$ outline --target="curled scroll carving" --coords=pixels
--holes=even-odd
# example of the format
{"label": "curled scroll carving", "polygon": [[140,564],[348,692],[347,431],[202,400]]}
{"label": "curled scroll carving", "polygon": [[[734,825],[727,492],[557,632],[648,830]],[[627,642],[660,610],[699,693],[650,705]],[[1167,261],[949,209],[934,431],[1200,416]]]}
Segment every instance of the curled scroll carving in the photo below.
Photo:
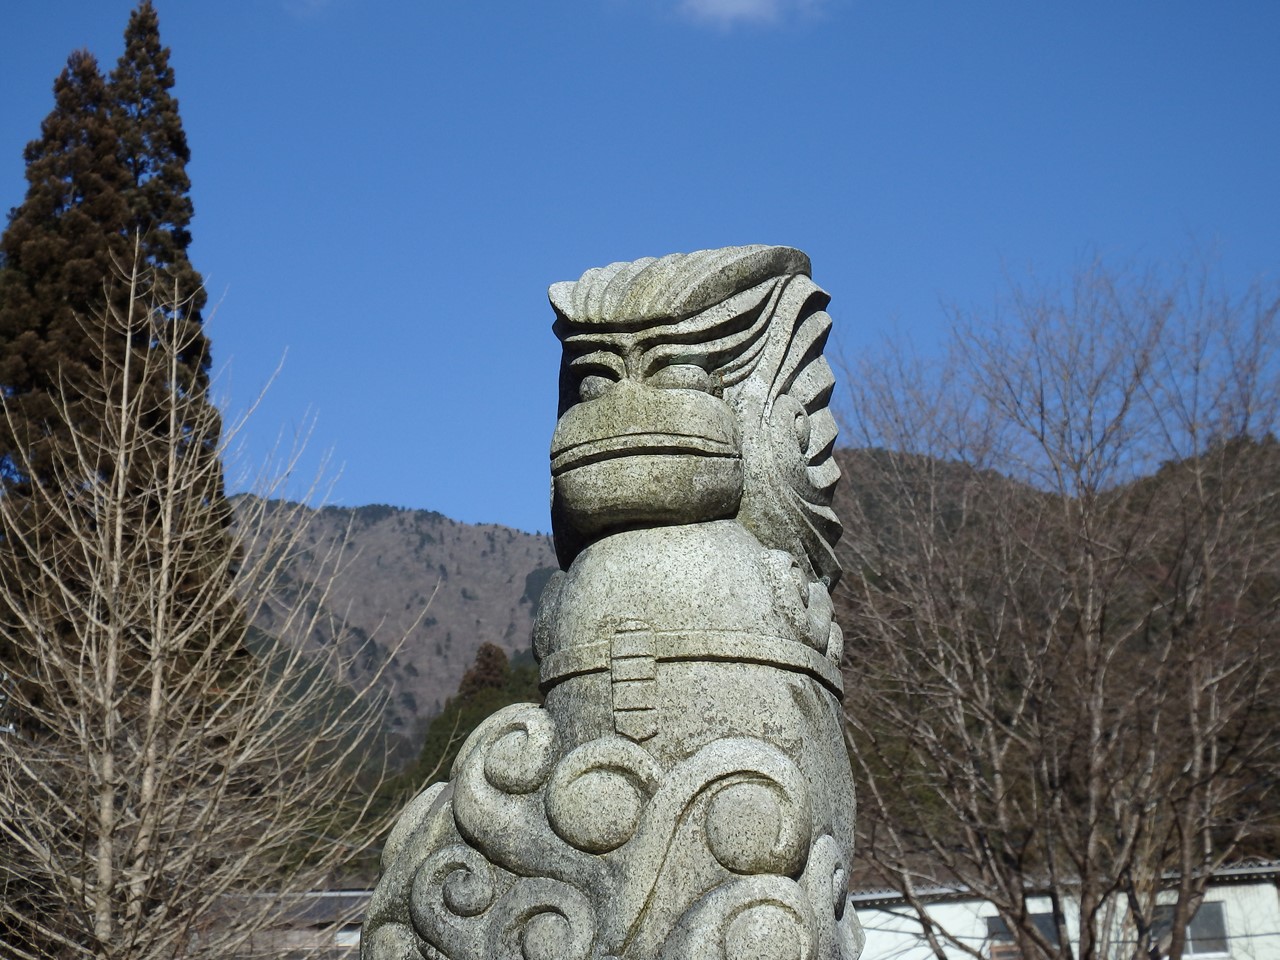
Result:
{"label": "curled scroll carving", "polygon": [[662,960],[817,960],[816,925],[811,904],[798,884],[786,878],[774,876],[753,876],[732,880],[701,898],[678,923],[661,955]]}
{"label": "curled scroll carving", "polygon": [[594,912],[588,898],[573,886],[546,878],[529,878],[518,881],[496,907],[489,929],[486,956],[499,960],[585,960],[590,954],[595,932]]}
{"label": "curled scroll carving", "polygon": [[414,929],[429,943],[449,956],[476,956],[480,947],[485,925],[476,919],[492,905],[499,892],[493,867],[483,855],[465,844],[453,844],[430,855],[419,869],[413,881],[410,904]]}
{"label": "curled scroll carving", "polygon": [[641,812],[658,787],[663,773],[651,756],[632,741],[619,737],[605,737],[580,745],[564,757],[556,769],[547,791],[545,806],[550,824],[557,835],[579,850],[600,854],[612,851],[633,837],[639,825]]}
{"label": "curled scroll carving", "polygon": [[553,526],[562,567],[542,597],[533,642],[547,702],[506,707],[477,728],[459,753],[448,786],[435,786],[409,806],[388,845],[361,947],[364,960],[549,960],[554,957],[605,960],[857,960],[862,936],[844,898],[852,845],[853,785],[840,731],[842,639],[828,592],[839,572],[834,553],[835,424],[828,407],[833,379],[821,352],[830,328],[826,294],[811,281],[806,255],[783,247],[739,247],[611,265],[550,289],[563,355],[559,419],[551,450]]}

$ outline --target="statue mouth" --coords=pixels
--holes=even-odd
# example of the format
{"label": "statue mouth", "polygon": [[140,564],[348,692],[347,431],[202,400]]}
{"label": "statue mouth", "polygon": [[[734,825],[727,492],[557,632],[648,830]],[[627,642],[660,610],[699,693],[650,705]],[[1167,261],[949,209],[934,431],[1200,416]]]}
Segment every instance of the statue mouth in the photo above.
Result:
{"label": "statue mouth", "polygon": [[740,455],[736,444],[722,439],[700,435],[645,432],[587,440],[557,451],[551,460],[551,471],[553,478],[573,469],[624,456],[687,456],[713,458],[739,459]]}
{"label": "statue mouth", "polygon": [[[597,464],[617,460],[631,478],[647,459],[643,473],[670,478],[676,460],[688,460],[687,468],[698,469],[695,464],[724,466],[726,461],[741,461],[741,445],[734,415],[725,401],[702,392],[679,389],[654,389],[623,380],[601,397],[569,408],[558,423],[551,444],[551,471],[553,478]],[[661,498],[664,479],[649,494]],[[624,474],[612,473],[612,466],[599,468],[620,479]]]}

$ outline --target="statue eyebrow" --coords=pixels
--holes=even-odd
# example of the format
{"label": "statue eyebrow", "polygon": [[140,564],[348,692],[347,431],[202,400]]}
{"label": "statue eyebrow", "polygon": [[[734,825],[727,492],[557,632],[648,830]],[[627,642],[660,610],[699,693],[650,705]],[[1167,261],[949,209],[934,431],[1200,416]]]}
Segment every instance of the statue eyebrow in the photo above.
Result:
{"label": "statue eyebrow", "polygon": [[659,368],[675,363],[691,363],[702,367],[710,372],[729,364],[735,366],[749,364],[763,347],[766,339],[767,323],[763,322],[760,316],[754,309],[734,318],[740,325],[723,324],[699,331],[705,339],[697,342],[690,337],[662,340],[654,338],[644,345],[641,365],[646,377]]}
{"label": "statue eyebrow", "polygon": [[596,350],[574,358],[569,361],[569,367],[576,376],[585,376],[594,371],[604,371],[620,378],[625,374],[625,367],[623,359],[616,353],[605,350]]}

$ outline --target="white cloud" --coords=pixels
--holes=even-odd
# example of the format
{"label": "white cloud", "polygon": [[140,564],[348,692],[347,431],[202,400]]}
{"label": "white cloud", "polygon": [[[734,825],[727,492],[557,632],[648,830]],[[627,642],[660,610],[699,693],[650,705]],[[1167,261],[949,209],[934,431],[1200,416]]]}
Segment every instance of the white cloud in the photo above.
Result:
{"label": "white cloud", "polygon": [[741,22],[769,23],[780,21],[789,14],[811,12],[818,4],[819,0],[680,0],[679,11],[695,19],[726,25]]}

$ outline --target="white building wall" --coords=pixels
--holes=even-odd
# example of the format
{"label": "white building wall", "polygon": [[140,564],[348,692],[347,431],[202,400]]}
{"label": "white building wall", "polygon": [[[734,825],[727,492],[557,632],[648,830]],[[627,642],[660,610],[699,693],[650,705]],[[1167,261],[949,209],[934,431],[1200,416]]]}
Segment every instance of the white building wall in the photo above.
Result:
{"label": "white building wall", "polygon": [[[907,906],[863,907],[856,910],[866,938],[861,960],[933,960],[934,955],[924,937],[913,910]],[[986,941],[986,916],[996,913],[990,905],[980,901],[937,902],[930,907],[930,914],[955,941],[980,950]],[[959,960],[970,955],[952,945],[948,955]]]}
{"label": "white building wall", "polygon": [[1211,887],[1206,894],[1206,902],[1220,901],[1224,908],[1229,955],[1234,960],[1280,960],[1280,890],[1272,883],[1240,883]]}
{"label": "white building wall", "polygon": [[[1229,952],[1230,960],[1280,960],[1280,892],[1272,881],[1214,885],[1206,894],[1206,902],[1222,902],[1225,914]],[[858,907],[856,911],[867,937],[861,960],[935,960],[911,909],[903,905]],[[998,915],[993,905],[980,900],[935,902],[929,906],[930,915],[950,936],[951,942],[943,941],[949,960],[972,960],[973,955],[964,949],[975,950],[986,956],[987,918]],[[1068,909],[1066,920],[1069,934],[1075,942],[1078,938],[1078,912]],[[1048,912],[1048,900],[1033,898],[1027,903],[1032,912]],[[1118,945],[1113,952],[1122,960],[1131,956],[1131,950]],[[1183,958],[1189,960],[1213,960],[1211,954]]]}

